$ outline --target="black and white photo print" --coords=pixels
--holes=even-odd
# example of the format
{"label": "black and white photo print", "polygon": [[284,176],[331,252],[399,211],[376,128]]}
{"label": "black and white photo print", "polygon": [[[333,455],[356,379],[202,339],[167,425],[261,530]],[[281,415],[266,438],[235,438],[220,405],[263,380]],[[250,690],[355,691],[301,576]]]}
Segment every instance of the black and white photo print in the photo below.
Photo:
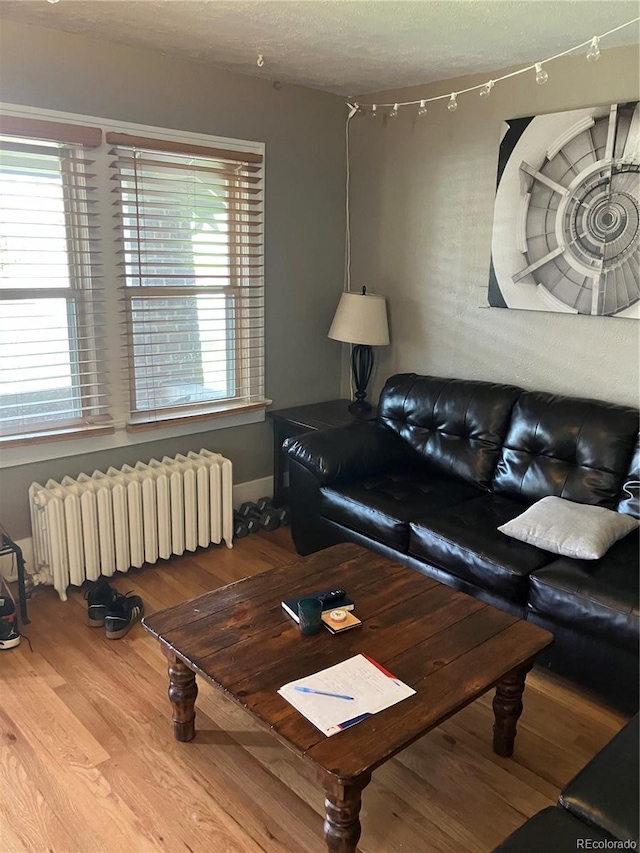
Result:
{"label": "black and white photo print", "polygon": [[493,307],[640,319],[640,110],[638,102],[586,108],[508,121],[504,123],[499,157],[488,302]]}

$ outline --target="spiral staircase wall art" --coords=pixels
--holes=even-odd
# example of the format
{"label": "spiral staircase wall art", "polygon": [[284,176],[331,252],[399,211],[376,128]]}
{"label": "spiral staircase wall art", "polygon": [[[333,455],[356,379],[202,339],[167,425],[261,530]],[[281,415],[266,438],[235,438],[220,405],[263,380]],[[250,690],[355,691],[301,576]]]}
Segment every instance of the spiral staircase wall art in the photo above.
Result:
{"label": "spiral staircase wall art", "polygon": [[636,101],[511,120],[504,124],[499,157],[489,287],[489,306],[496,307],[640,319],[640,105]]}

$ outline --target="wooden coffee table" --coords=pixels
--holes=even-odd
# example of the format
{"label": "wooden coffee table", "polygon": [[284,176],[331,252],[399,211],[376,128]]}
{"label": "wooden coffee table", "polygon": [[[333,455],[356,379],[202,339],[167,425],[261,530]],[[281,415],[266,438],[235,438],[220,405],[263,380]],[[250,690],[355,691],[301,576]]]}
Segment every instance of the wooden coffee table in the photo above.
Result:
{"label": "wooden coffee table", "polygon": [[[548,632],[360,547],[344,543],[285,566],[237,582],[145,618],[142,625],[159,640],[168,659],[169,691],[176,740],[189,742],[195,735],[196,674],[220,689],[266,727],[282,743],[314,766],[324,787],[326,814],[324,829],[327,848],[334,853],[354,853],[361,833],[359,818],[361,793],[371,778],[372,771],[495,685],[493,750],[502,757],[512,755],[526,676],[537,654],[553,641]],[[327,738],[275,692],[284,684],[325,668],[361,652],[366,653],[416,690],[416,695],[332,737]],[[363,626],[336,636],[327,632],[304,638],[280,606],[281,599],[338,586],[344,587],[356,603],[356,612]]]}

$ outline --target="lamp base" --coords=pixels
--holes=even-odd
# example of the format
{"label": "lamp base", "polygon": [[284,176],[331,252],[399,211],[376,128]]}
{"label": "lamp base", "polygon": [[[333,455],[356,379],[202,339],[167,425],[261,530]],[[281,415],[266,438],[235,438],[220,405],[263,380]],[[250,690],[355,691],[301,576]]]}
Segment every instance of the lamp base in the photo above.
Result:
{"label": "lamp base", "polygon": [[366,400],[362,399],[358,399],[350,403],[348,407],[349,412],[358,417],[363,417],[367,415],[372,411],[372,407]]}
{"label": "lamp base", "polygon": [[350,412],[359,417],[367,415],[372,409],[371,405],[365,400],[366,396],[366,388],[371,375],[373,364],[373,351],[371,346],[358,344],[353,346],[351,360],[354,383],[356,389],[355,394],[355,399],[348,407]]}

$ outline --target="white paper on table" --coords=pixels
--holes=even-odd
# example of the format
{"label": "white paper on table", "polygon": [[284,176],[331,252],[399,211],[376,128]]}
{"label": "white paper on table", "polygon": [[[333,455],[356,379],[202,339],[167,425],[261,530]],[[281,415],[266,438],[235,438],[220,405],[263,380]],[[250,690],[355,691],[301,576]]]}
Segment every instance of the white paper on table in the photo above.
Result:
{"label": "white paper on table", "polygon": [[[371,715],[379,712],[415,694],[415,690],[392,676],[365,655],[359,654],[327,669],[289,683],[278,689],[279,694],[327,736],[333,735]],[[350,700],[296,691],[295,686],[302,686],[316,690],[354,697]]]}

